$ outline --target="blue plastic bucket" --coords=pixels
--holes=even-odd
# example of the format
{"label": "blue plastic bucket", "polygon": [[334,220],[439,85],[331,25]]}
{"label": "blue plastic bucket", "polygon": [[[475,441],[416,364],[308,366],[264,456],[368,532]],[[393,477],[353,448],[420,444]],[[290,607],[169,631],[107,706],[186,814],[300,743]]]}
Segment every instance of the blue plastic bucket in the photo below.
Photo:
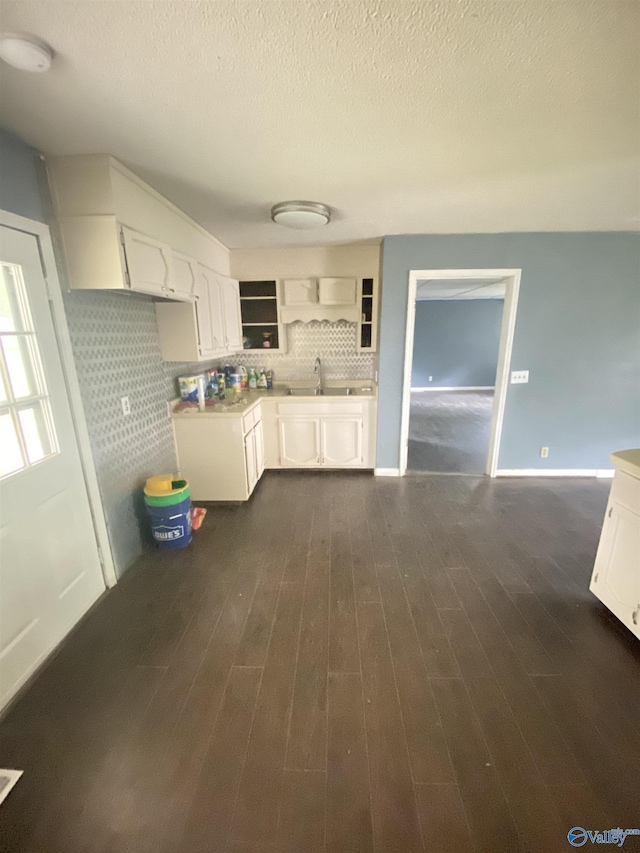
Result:
{"label": "blue plastic bucket", "polygon": [[147,508],[151,521],[152,537],[161,549],[177,549],[185,547],[190,543],[192,538],[191,517],[191,497],[185,499],[172,505],[164,506],[152,506],[147,503]]}

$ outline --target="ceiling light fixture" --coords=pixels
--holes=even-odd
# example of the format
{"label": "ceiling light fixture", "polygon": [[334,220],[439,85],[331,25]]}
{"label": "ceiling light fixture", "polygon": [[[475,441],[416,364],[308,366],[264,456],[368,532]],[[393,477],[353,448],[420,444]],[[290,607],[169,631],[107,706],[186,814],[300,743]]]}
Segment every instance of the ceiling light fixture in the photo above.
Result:
{"label": "ceiling light fixture", "polygon": [[288,201],[275,204],[271,210],[271,218],[275,223],[298,230],[306,230],[328,224],[330,220],[330,209],[324,204],[306,201]]}
{"label": "ceiling light fixture", "polygon": [[10,65],[20,70],[39,73],[50,69],[53,58],[53,51],[46,43],[31,35],[6,34],[0,37],[0,58]]}

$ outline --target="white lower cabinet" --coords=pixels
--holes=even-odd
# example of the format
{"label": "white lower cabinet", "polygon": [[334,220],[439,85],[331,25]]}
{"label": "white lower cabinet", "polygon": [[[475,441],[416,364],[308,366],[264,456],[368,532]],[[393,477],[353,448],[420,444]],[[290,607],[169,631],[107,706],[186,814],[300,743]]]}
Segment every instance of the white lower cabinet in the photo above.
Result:
{"label": "white lower cabinet", "polygon": [[[617,469],[613,482],[591,581],[590,590],[640,639],[640,467],[637,477],[626,471]],[[623,454],[613,454],[612,459],[615,463],[615,457]]]}
{"label": "white lower cabinet", "polygon": [[321,448],[321,464],[331,467],[361,467],[364,461],[363,456],[363,443],[362,439],[364,426],[363,418],[346,418],[338,417],[324,418],[320,420]]}
{"label": "white lower cabinet", "polygon": [[279,423],[280,464],[284,467],[317,467],[320,463],[320,443],[319,422],[317,418],[295,416],[287,418],[280,418]]}
{"label": "white lower cabinet", "polygon": [[346,403],[339,400],[329,401],[324,399],[299,402],[265,400],[262,404],[266,468],[374,468],[376,402],[371,398]]}
{"label": "white lower cabinet", "polygon": [[264,470],[264,453],[260,403],[242,414],[196,413],[172,415],[178,467],[181,476],[188,480],[193,499],[197,501],[244,501],[249,498]]}

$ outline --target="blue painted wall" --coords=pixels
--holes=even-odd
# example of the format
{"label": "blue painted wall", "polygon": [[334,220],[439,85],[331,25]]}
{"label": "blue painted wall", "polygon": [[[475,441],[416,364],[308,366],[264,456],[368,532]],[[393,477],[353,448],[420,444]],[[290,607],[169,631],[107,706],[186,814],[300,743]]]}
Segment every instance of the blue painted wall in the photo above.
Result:
{"label": "blue painted wall", "polygon": [[35,165],[35,159],[39,154],[15,136],[0,128],[0,209],[40,222],[45,222],[44,214]]}
{"label": "blue painted wall", "polygon": [[[410,235],[386,237],[383,242],[383,275],[380,340],[379,390],[381,402],[378,418],[377,467],[395,468],[399,466],[401,398],[409,270],[519,268],[523,270],[511,368],[530,370],[530,384],[509,386],[499,461],[500,469],[553,468],[610,468],[609,453],[619,449],[640,446],[640,235],[636,233],[518,233],[477,235]],[[549,459],[540,459],[539,451],[541,446],[550,446]]]}
{"label": "blue painted wall", "polygon": [[418,301],[416,305],[415,332],[413,354],[412,387],[441,387],[494,386],[497,366],[502,316],[504,304],[502,299],[470,300],[438,300]]}

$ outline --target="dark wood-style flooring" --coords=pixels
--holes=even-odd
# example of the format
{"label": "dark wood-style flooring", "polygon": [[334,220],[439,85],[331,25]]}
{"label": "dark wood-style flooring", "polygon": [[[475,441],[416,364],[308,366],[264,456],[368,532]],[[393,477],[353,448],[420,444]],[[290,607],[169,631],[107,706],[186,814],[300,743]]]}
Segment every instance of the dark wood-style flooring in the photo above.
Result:
{"label": "dark wood-style flooring", "polygon": [[[640,826],[640,645],[587,591],[609,486],[608,482],[428,477],[377,479],[363,473],[267,473],[251,501],[238,508],[212,508],[188,551],[145,556],[92,612],[0,724],[0,765],[26,771],[0,809],[0,848],[7,853],[185,853],[239,851],[389,851],[549,853],[568,850],[567,831],[576,824],[592,830]],[[640,838],[627,838],[624,850],[639,850]]]}

